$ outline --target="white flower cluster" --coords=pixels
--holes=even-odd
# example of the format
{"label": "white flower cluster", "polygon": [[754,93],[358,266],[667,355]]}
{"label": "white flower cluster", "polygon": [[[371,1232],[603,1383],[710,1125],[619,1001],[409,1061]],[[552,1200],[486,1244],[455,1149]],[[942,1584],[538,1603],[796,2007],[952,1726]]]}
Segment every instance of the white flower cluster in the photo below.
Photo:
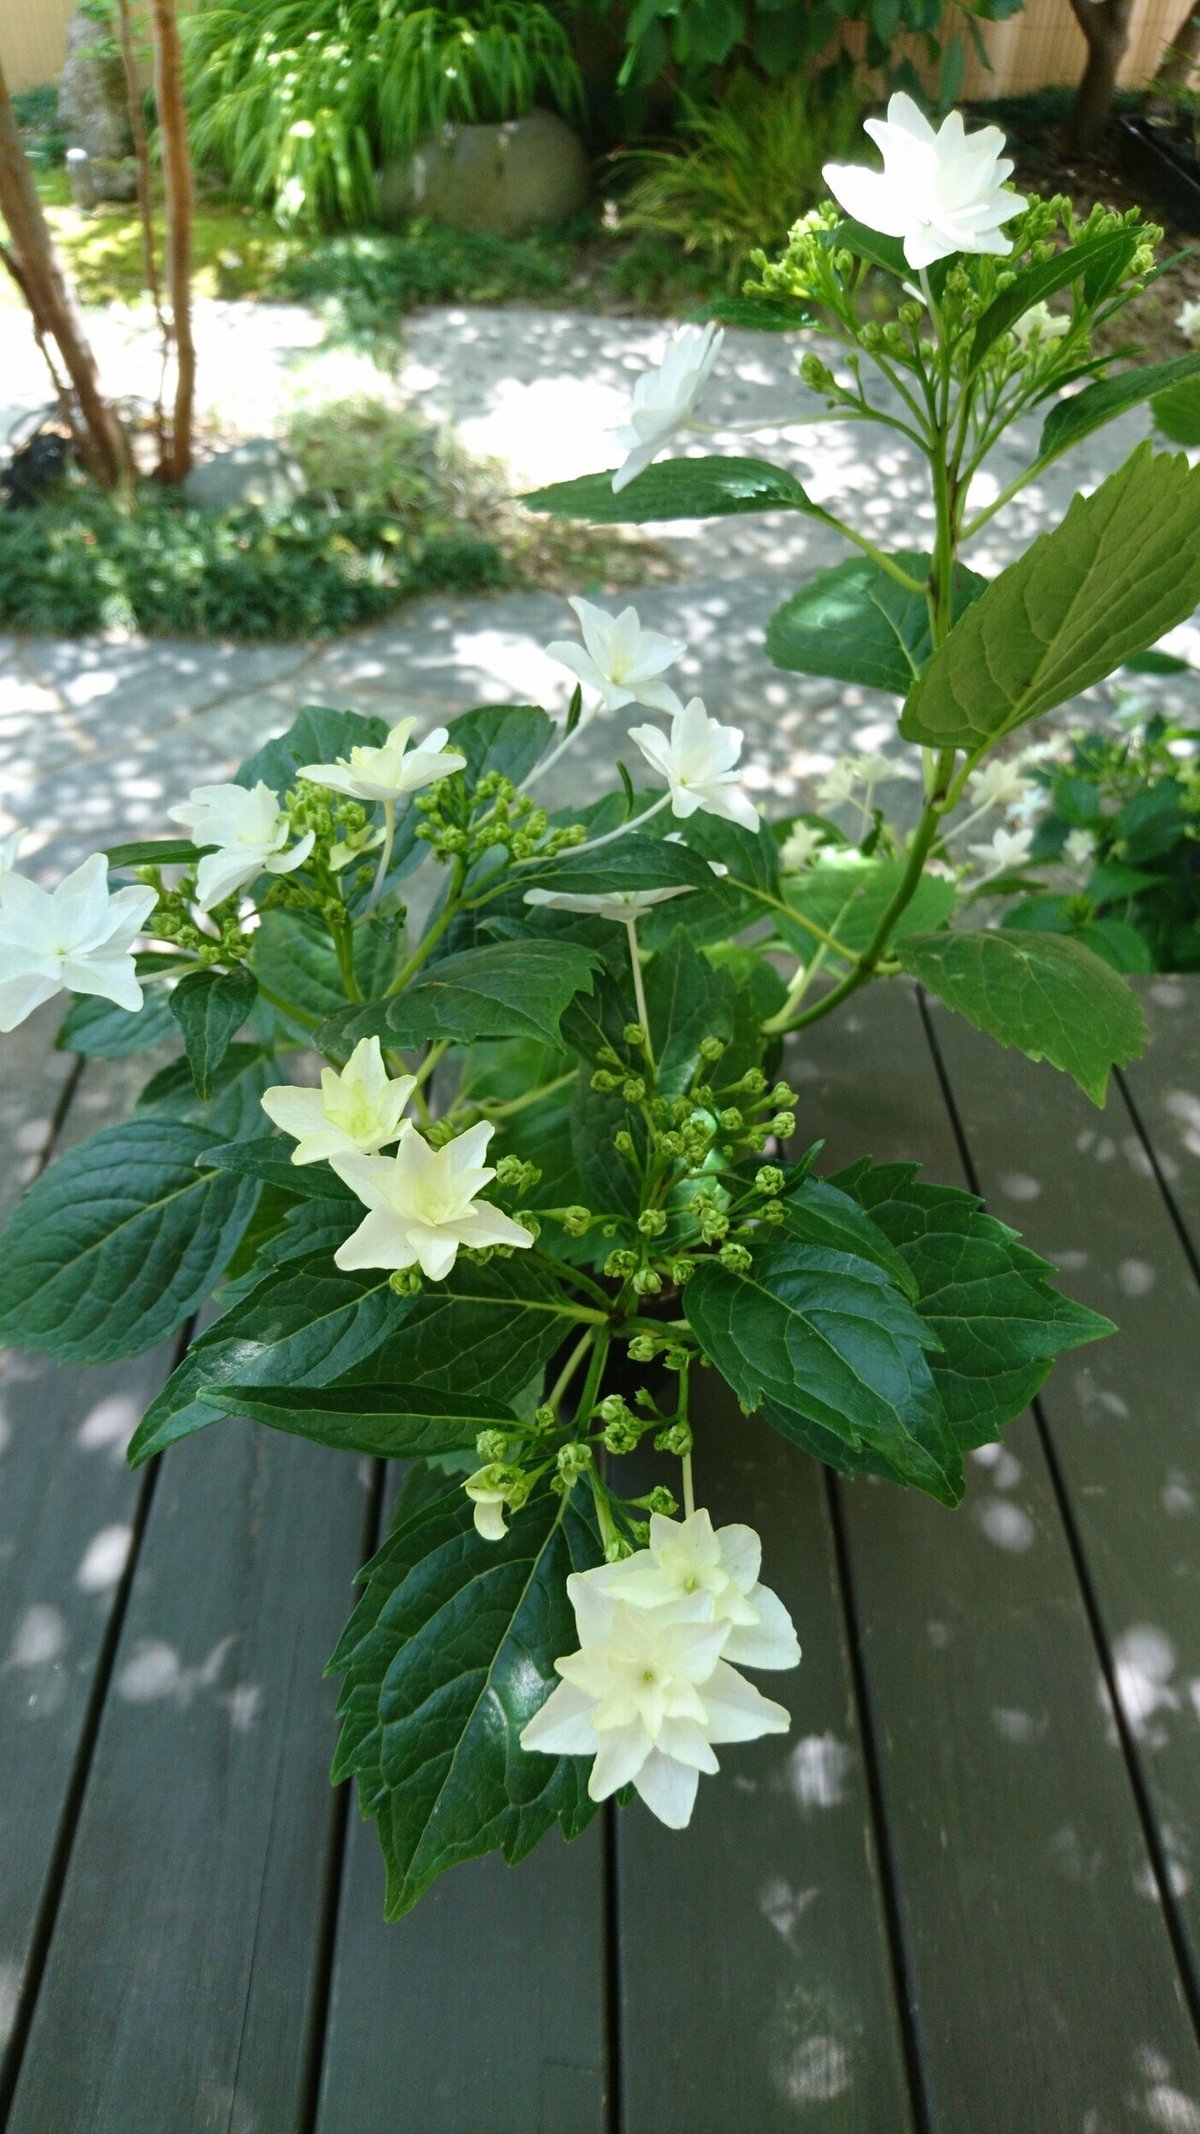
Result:
{"label": "white flower cluster", "polygon": [[[343,1268],[420,1269],[431,1280],[442,1280],[452,1271],[460,1247],[530,1247],[535,1240],[528,1230],[478,1195],[497,1174],[483,1162],[494,1127],[481,1122],[435,1150],[402,1115],[418,1083],[415,1076],[388,1077],[378,1037],[361,1039],[343,1070],[324,1069],[318,1090],[279,1084],[265,1091],[260,1101],[270,1120],[298,1142],[291,1161],[297,1165],[326,1160],[370,1212],[335,1252],[335,1263]],[[398,1142],[394,1156],[379,1152]]]}
{"label": "white flower cluster", "polygon": [[883,152],[884,168],[877,173],[856,165],[827,164],[822,173],[833,195],[847,213],[870,228],[901,239],[907,265],[919,271],[954,253],[1010,254],[1013,245],[1001,228],[1027,206],[1026,199],[1007,188],[1014,164],[1003,156],[1005,137],[998,127],[989,126],[967,135],[961,113],[951,111],[936,132],[909,95],[899,91],[889,100],[886,119],[866,119],[863,127]]}
{"label": "white flower cluster", "polygon": [[714,1531],[709,1513],[700,1509],[681,1522],[656,1515],[650,1520],[649,1545],[622,1561],[571,1576],[567,1582],[580,1648],[554,1662],[562,1681],[522,1731],[521,1747],[554,1755],[586,1755],[593,1759],[587,1790],[599,1802],[630,1783],[664,1825],[683,1829],[691,1818],[700,1776],[719,1770],[714,1746],[787,1731],[791,1717],[783,1706],[766,1698],[738,1671],[738,1666],[785,1670],[799,1663],[800,1652],[791,1618],[776,1594],[759,1582],[761,1539],[748,1525],[729,1525]]}

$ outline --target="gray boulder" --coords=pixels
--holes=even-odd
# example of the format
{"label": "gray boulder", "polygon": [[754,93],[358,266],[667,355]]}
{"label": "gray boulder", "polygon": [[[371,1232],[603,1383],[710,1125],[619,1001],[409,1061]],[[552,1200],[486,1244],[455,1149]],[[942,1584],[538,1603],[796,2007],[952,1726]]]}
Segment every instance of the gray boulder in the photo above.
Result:
{"label": "gray boulder", "polygon": [[558,115],[537,109],[524,118],[493,125],[451,125],[420,145],[410,157],[387,164],[378,176],[379,217],[385,226],[397,226],[416,215],[462,230],[482,230],[514,238],[565,223],[586,204],[590,189],[589,163],[581,142]]}
{"label": "gray boulder", "polygon": [[136,182],[124,71],[111,29],[78,9],[68,21],[66,57],[58,91],[59,120],[70,148],[84,151],[87,164],[71,174],[78,194],[83,193],[82,205],[107,199],[128,200],[136,195]]}
{"label": "gray boulder", "polygon": [[219,453],[192,470],[186,478],[182,489],[187,501],[199,509],[221,513],[245,507],[284,513],[308,488],[303,469],[273,438],[254,438]]}

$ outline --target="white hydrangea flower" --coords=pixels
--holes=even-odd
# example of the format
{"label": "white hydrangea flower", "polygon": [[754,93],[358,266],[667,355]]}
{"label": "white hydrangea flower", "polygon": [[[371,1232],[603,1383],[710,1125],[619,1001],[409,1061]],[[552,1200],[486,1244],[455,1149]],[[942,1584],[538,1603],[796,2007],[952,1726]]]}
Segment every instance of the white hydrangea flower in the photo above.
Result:
{"label": "white hydrangea flower", "polygon": [[701,809],[756,832],[759,822],[758,812],[741,787],[737,772],[743,737],[741,729],[722,725],[710,717],[699,697],[695,697],[673,718],[669,735],[650,725],[629,729],[629,736],[649,763],[667,780],[673,814],[683,820]]}
{"label": "white hydrangea flower", "polygon": [[1187,301],[1183,306],[1174,323],[1181,334],[1194,346],[1200,346],[1200,301]]}
{"label": "white hydrangea flower", "polygon": [[524,903],[537,907],[563,910],[624,923],[637,919],[646,911],[663,902],[692,892],[692,885],[684,884],[655,889],[615,891],[589,894],[532,889],[525,893]]}
{"label": "white hydrangea flower", "polygon": [[1064,841],[1063,850],[1065,856],[1072,864],[1080,867],[1089,866],[1095,856],[1096,844],[1094,834],[1083,828],[1075,828],[1069,832]]}
{"label": "white hydrangea flower", "polygon": [[393,802],[465,767],[466,758],[453,749],[447,749],[448,730],[440,726],[429,733],[418,747],[410,750],[408,745],[417,722],[413,716],[398,721],[380,746],[352,746],[349,758],[338,758],[334,763],[302,765],[299,776],[363,802]]}
{"label": "white hydrangea flower", "polygon": [[462,1486],[474,1508],[474,1525],[480,1537],[492,1543],[503,1540],[507,1531],[505,1513],[511,1499],[511,1488],[502,1471],[494,1464],[480,1469],[465,1479]]}
{"label": "white hydrangea flower", "polygon": [[615,616],[582,598],[572,596],[569,603],[579,619],[584,642],[582,647],[570,641],[555,641],[546,646],[549,655],[566,666],[585,684],[599,693],[607,710],[616,711],[634,703],[673,714],[682,708],[679,697],[660,677],[683,656],[687,645],[641,625],[636,609],[631,605]]}
{"label": "white hydrangea flower", "polygon": [[279,1084],[266,1089],[261,1098],[262,1108],[275,1125],[297,1140],[291,1161],[299,1166],[328,1159],[339,1154],[375,1154],[409,1129],[401,1117],[416,1085],[416,1076],[389,1077],[377,1035],[360,1040],[341,1072],[326,1066],[318,1089]]}
{"label": "white hydrangea flower", "polygon": [[822,842],[822,833],[811,824],[800,822],[794,825],[780,848],[780,863],[784,873],[795,874],[804,871],[812,861]]}
{"label": "white hydrangea flower", "polygon": [[723,1658],[738,1665],[785,1670],[798,1664],[801,1656],[792,1620],[776,1593],[759,1582],[762,1548],[760,1536],[749,1525],[733,1524],[714,1530],[709,1512],[700,1508],[681,1522],[656,1514],[651,1516],[648,1546],[623,1560],[577,1575],[612,1598],[642,1609],[683,1604],[700,1620],[729,1623],[730,1635],[722,1649]]}
{"label": "white hydrangea flower", "polygon": [[969,774],[967,784],[973,808],[979,814],[996,807],[1009,808],[1022,801],[1030,789],[1030,782],[1023,772],[1019,761],[995,759]]}
{"label": "white hydrangea flower", "polygon": [[100,996],[129,1011],[139,1011],[144,1002],[131,949],[157,902],[157,891],[148,886],[129,886],[110,893],[106,856],[94,853],[50,892],[8,868],[0,873],[0,1031],[9,1032],[61,990]]}
{"label": "white hydrangea flower", "polygon": [[[815,788],[818,804],[823,807],[839,806],[852,800],[869,812],[870,797],[876,784],[895,778],[898,774],[896,767],[889,758],[879,752],[840,757]],[[865,800],[859,797],[859,788],[865,789]]]}
{"label": "white hydrangea flower", "polygon": [[1052,312],[1045,301],[1039,301],[1024,312],[1014,323],[1011,330],[1021,350],[1026,351],[1036,344],[1043,348],[1051,345],[1070,331],[1072,321],[1068,315]]}
{"label": "white hydrangea flower", "polygon": [[413,1127],[405,1133],[394,1156],[350,1154],[332,1156],[332,1166],[370,1211],[355,1232],[334,1253],[336,1264],[345,1269],[376,1267],[400,1270],[418,1265],[430,1280],[442,1280],[452,1271],[460,1246],[533,1246],[534,1235],[499,1209],[475,1198],[497,1174],[482,1162],[495,1126],[481,1122],[434,1151]]}
{"label": "white hydrangea flower", "polygon": [[683,1829],[691,1818],[700,1772],[715,1773],[719,1767],[713,1745],[786,1732],[791,1720],[785,1708],[765,1698],[720,1656],[732,1632],[729,1622],[697,1620],[687,1606],[632,1607],[598,1590],[578,1573],[566,1581],[581,1642],[579,1650],[554,1661],[562,1681],[522,1731],[521,1747],[551,1754],[589,1755],[594,1759],[588,1782],[589,1797],[599,1802],[630,1782],[650,1809],[668,1828]]}
{"label": "white hydrangea flower", "polygon": [[960,112],[950,112],[936,132],[909,95],[899,91],[889,100],[886,119],[866,119],[864,128],[884,154],[882,173],[854,165],[827,164],[822,174],[833,196],[848,214],[871,229],[902,239],[908,266],[921,271],[939,259],[959,252],[1009,254],[1013,248],[1001,227],[1027,206],[1026,200],[1006,187],[1014,165],[1003,155],[1005,136],[991,125],[968,135]]}
{"label": "white hydrangea flower", "polygon": [[185,803],[168,810],[169,819],[187,829],[196,845],[217,847],[200,859],[197,871],[197,902],[205,912],[264,872],[286,875],[301,866],[313,848],[314,832],[308,831],[289,852],[285,850],[291,827],[276,794],[261,780],[251,790],[232,783],[193,788]]}
{"label": "white hydrangea flower", "polygon": [[1025,863],[1029,856],[1034,834],[1032,828],[1024,827],[1012,831],[998,826],[989,842],[971,844],[967,849],[978,862],[985,878],[1018,869]]}
{"label": "white hydrangea flower", "polygon": [[626,456],[612,479],[613,492],[621,492],[689,421],[697,400],[715,364],[723,339],[723,329],[711,324],[680,327],[668,345],[658,366],[637,379],[627,422],[615,431],[615,440]]}

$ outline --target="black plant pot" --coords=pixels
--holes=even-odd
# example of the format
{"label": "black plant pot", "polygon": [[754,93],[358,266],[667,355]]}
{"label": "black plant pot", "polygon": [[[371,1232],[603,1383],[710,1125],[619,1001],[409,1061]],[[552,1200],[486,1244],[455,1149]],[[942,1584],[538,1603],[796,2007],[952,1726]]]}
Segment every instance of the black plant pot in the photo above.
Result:
{"label": "black plant pot", "polygon": [[1173,222],[1192,233],[1200,235],[1200,157],[1190,139],[1176,131],[1173,122],[1143,117],[1123,118],[1117,120],[1122,162],[1131,179],[1170,215]]}

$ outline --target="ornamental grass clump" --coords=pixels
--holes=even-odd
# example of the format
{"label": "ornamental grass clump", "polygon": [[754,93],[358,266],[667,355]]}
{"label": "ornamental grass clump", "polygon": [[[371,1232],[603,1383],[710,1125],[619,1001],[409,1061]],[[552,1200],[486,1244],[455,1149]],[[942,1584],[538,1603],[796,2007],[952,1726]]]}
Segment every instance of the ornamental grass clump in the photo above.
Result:
{"label": "ornamental grass clump", "polygon": [[[865,220],[826,206],[800,224],[737,308],[769,328],[819,320],[827,338],[802,356],[798,423],[858,420],[899,430],[929,465],[931,546],[890,553],[766,459],[660,456],[690,424],[722,355],[717,322],[690,330],[636,394],[620,467],[539,494],[540,508],[607,521],[793,509],[840,530],[857,552],[806,581],[770,622],[766,646],[778,665],[892,692],[922,805],[908,830],[887,812],[905,749],[840,758],[792,816],[766,820],[748,791],[742,733],[673,685],[684,644],[582,600],[555,652],[578,681],[565,719],[530,705],[483,705],[432,731],[312,706],[219,787],[199,787],[169,812],[184,834],[96,854],[56,888],[0,873],[1,1023],[9,1029],[58,993],[72,993],[59,1042],[112,1057],[179,1035],[185,1060],[153,1075],[130,1119],[69,1150],[30,1188],[0,1241],[0,1334],[73,1362],[139,1354],[216,1303],[132,1439],[135,1466],[232,1413],[349,1452],[417,1464],[331,1663],[342,1679],[335,1777],[354,1776],[387,1858],[389,1914],[406,1912],[443,1868],[495,1848],[516,1861],[555,1825],[576,1836],[606,1797],[639,1800],[672,1829],[689,1821],[701,1776],[765,1753],[742,1745],[786,1731],[805,1696],[796,1632],[750,1527],[713,1524],[693,1428],[718,1377],[741,1406],[740,1447],[770,1429],[832,1468],[960,1501],[965,1459],[1028,1405],[1059,1355],[1111,1330],[970,1194],[865,1155],[831,1176],[816,1168],[824,1122],[792,1060],[806,1028],[870,984],[910,974],[983,1031],[1072,1075],[1095,1103],[1145,1035],[1127,980],[1077,931],[978,922],[1039,835],[1029,801],[1048,753],[1024,728],[1141,653],[1200,600],[1200,470],[1145,445],[990,582],[959,551],[1028,481],[1113,414],[1200,371],[1200,357],[1116,372],[1091,335],[1152,274],[1156,234],[1137,219],[1011,195],[999,136],[925,127],[893,98],[885,192],[830,175]],[[606,721],[621,777],[586,803],[553,810],[540,796],[590,720]],[[1019,478],[972,499],[973,476],[1011,417],[1041,406],[1041,443]],[[890,317],[861,302],[868,275],[892,295]]]}

